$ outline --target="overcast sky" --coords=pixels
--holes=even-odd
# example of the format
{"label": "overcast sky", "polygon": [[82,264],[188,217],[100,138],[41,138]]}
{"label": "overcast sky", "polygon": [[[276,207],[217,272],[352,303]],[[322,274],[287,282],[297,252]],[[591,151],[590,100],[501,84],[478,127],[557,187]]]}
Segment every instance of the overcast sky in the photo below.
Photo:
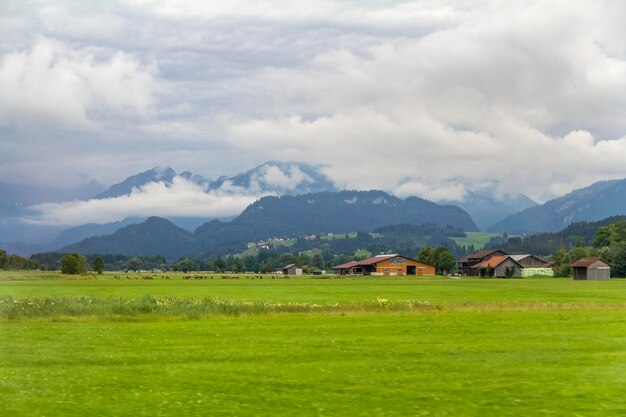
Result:
{"label": "overcast sky", "polygon": [[294,160],[328,165],[327,174],[340,186],[362,189],[376,188],[434,199],[457,198],[470,188],[498,179],[500,191],[515,190],[540,201],[602,179],[626,178],[626,1],[372,1],[123,1],[30,2],[0,1],[0,181],[68,185],[94,178],[107,186],[153,166],[167,166],[213,178],[223,174],[236,174],[268,160]]}

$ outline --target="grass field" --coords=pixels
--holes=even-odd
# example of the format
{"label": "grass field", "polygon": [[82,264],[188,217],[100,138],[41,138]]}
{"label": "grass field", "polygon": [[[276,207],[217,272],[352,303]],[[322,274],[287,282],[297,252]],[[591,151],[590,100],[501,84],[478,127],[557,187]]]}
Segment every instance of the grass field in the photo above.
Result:
{"label": "grass field", "polygon": [[[116,279],[109,275],[95,279],[63,279],[54,273],[0,273],[0,415],[17,416],[123,415],[300,416],[621,416],[626,408],[623,392],[626,378],[626,280],[576,282],[565,279],[496,280],[431,278],[277,279],[212,279],[184,281],[180,276],[154,280]],[[21,309],[42,310],[45,314],[18,314]]]}
{"label": "grass field", "polygon": [[455,241],[457,245],[469,247],[467,246],[473,245],[476,250],[483,249],[492,237],[500,237],[502,234],[498,233],[472,232],[465,232],[466,236],[464,237],[452,237],[451,239]]}

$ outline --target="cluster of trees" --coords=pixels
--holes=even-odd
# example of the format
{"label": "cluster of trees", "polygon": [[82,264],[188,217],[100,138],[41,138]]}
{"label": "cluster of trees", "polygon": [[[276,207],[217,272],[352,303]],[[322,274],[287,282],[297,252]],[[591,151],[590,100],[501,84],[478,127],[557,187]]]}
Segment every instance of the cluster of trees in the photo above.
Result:
{"label": "cluster of trees", "polygon": [[[106,270],[131,270],[135,271],[142,270],[150,270],[155,269],[168,270],[170,264],[165,257],[160,255],[152,256],[133,257],[125,255],[115,254],[91,254],[86,256],[86,261],[93,271]],[[57,270],[62,269],[62,260],[66,253],[45,252],[31,256],[31,260],[38,265],[39,269],[44,270]]]}
{"label": "cluster of trees", "polygon": [[0,250],[0,269],[13,270],[33,270],[38,269],[39,265],[36,261],[13,254],[8,254],[5,250]]}
{"label": "cluster of trees", "polygon": [[83,274],[87,272],[87,258],[84,256],[77,253],[71,253],[64,256],[61,260],[61,272],[65,274]]}
{"label": "cluster of trees", "polygon": [[554,254],[557,250],[562,249],[568,251],[578,246],[591,246],[596,235],[600,228],[613,224],[620,221],[626,220],[626,216],[614,216],[603,220],[590,222],[584,221],[573,223],[558,232],[540,233],[523,237],[510,237],[504,241],[500,239],[494,239],[487,244],[485,248],[499,249],[509,253],[531,253],[546,256]]}
{"label": "cluster of trees", "polygon": [[446,246],[440,246],[433,248],[427,246],[422,248],[419,252],[417,259],[422,262],[435,266],[437,273],[443,275],[452,272],[456,269],[456,259]]}
{"label": "cluster of trees", "polygon": [[[566,277],[571,275],[571,269],[570,264],[586,257],[598,257],[603,259],[611,264],[611,275],[617,277],[622,277],[626,276],[626,220],[621,219],[616,222],[599,227],[592,239],[587,238],[583,236],[579,236],[571,249],[566,251],[566,246],[562,245],[554,252],[555,274],[557,276]],[[587,243],[591,240],[591,246]]]}
{"label": "cluster of trees", "polygon": [[273,251],[263,251],[255,255],[237,257],[231,255],[210,260],[201,259],[181,258],[171,265],[171,269],[175,271],[187,272],[193,270],[213,271],[218,272],[230,271],[237,273],[244,272],[267,273],[272,272],[288,264],[292,263],[307,267],[305,272],[311,272],[316,269],[328,269],[337,262],[337,264],[344,262],[344,257],[339,258],[335,256],[325,259],[322,253],[318,251],[311,253],[280,253]]}
{"label": "cluster of trees", "polygon": [[626,220],[621,220],[610,225],[600,227],[593,241],[593,247],[596,249],[598,256],[610,263],[612,267],[612,275],[622,277],[626,276]]}

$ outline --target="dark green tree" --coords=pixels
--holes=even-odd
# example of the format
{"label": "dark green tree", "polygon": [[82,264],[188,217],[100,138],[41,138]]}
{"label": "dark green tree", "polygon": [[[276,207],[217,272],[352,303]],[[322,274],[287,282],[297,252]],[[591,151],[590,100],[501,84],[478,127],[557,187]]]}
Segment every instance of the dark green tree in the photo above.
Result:
{"label": "dark green tree", "polygon": [[224,271],[226,266],[226,262],[222,259],[221,258],[217,258],[213,263],[214,267],[216,272],[222,272]]}
{"label": "dark green tree", "polygon": [[84,256],[77,253],[71,253],[64,256],[61,260],[61,269],[62,273],[67,274],[82,274],[86,273],[87,269],[87,258]]}
{"label": "dark green tree", "polygon": [[449,249],[444,246],[438,246],[434,251],[435,266],[440,274],[445,274],[451,272],[455,269],[456,265],[456,259],[449,250]]}
{"label": "dark green tree", "polygon": [[436,266],[435,263],[435,253],[434,249],[428,246],[425,246],[420,249],[418,256],[419,261],[427,264]]}
{"label": "dark green tree", "polygon": [[133,257],[127,261],[127,268],[128,270],[137,271],[141,269],[142,265],[142,261],[141,259],[137,257]]}
{"label": "dark green tree", "polygon": [[245,271],[245,267],[242,262],[241,260],[238,260],[234,262],[232,269],[234,273],[240,273]]}
{"label": "dark green tree", "polygon": [[319,252],[315,252],[312,257],[312,265],[317,268],[319,269],[323,269],[324,267],[324,260],[322,256]]}
{"label": "dark green tree", "polygon": [[186,273],[195,269],[195,265],[193,261],[191,259],[187,258],[182,258],[176,262],[173,266],[173,270]]}
{"label": "dark green tree", "polygon": [[92,265],[93,270],[99,274],[102,274],[104,270],[105,265],[104,260],[102,257],[98,256],[93,260]]}

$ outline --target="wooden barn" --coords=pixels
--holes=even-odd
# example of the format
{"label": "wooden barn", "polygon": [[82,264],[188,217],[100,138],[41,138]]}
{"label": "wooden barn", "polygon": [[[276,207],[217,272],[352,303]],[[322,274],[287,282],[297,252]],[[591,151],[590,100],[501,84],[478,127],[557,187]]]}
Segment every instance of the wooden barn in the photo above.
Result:
{"label": "wooden barn", "polygon": [[386,255],[380,255],[359,261],[353,261],[333,267],[337,275],[361,275],[384,276],[421,275],[435,275],[435,267],[408,257],[397,254],[390,254]]}
{"label": "wooden barn", "polygon": [[303,268],[295,264],[289,264],[285,266],[282,269],[284,275],[302,275],[303,273]]}
{"label": "wooden barn", "polygon": [[552,268],[552,264],[534,255],[530,254],[520,254],[518,255],[510,255],[512,259],[519,263],[522,267],[522,277],[537,276],[537,275],[546,276],[553,276],[554,272]]}
{"label": "wooden barn", "polygon": [[478,272],[476,268],[471,268],[474,266],[491,258],[495,256],[504,256],[509,255],[501,250],[482,250],[462,258],[458,260],[458,267],[459,273],[465,275],[472,276]]}
{"label": "wooden barn", "polygon": [[574,280],[606,280],[610,279],[610,264],[599,258],[584,258],[571,264]]}
{"label": "wooden barn", "polygon": [[[523,276],[522,275],[523,266],[510,256],[506,255],[501,255],[497,256],[494,256],[482,262],[471,267],[473,276],[502,277],[500,278],[508,277],[510,278]],[[481,275],[481,269],[483,273],[487,275]]]}

